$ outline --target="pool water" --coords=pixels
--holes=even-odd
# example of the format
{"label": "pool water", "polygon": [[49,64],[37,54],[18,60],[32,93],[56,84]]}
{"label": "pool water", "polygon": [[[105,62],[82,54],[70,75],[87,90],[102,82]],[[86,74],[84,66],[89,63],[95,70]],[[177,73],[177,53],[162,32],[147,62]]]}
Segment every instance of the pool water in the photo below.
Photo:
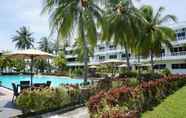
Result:
{"label": "pool water", "polygon": [[[57,87],[61,85],[59,84],[78,84],[83,83],[83,80],[77,79],[73,79],[69,77],[65,77],[49,76],[34,76],[33,79],[33,83],[46,83],[47,81],[51,81],[51,86],[53,87]],[[30,76],[28,75],[29,76],[25,75],[2,75],[4,76],[0,76],[0,81],[2,82],[2,86],[12,89],[12,83],[20,84],[20,81],[30,81]]]}

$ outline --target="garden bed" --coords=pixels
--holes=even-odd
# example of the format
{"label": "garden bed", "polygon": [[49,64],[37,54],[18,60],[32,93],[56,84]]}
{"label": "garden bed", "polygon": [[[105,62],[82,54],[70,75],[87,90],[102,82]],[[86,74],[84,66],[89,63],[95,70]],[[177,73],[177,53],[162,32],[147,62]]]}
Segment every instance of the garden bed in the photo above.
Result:
{"label": "garden bed", "polygon": [[93,96],[89,99],[88,106],[90,113],[91,117],[94,118],[135,118],[139,117],[140,113],[145,111],[150,110],[155,106],[162,102],[162,100],[179,89],[185,85],[186,81],[186,76],[184,75],[175,75],[177,76],[165,77],[160,79],[147,81],[142,81],[139,85],[135,86],[125,86],[118,88],[114,88],[105,92],[106,91],[103,91],[94,96]]}
{"label": "garden bed", "polygon": [[182,88],[176,92],[172,95],[168,97],[159,105],[152,110],[154,111],[149,111],[145,112],[142,116],[142,118],[184,118],[186,115],[186,86]]}

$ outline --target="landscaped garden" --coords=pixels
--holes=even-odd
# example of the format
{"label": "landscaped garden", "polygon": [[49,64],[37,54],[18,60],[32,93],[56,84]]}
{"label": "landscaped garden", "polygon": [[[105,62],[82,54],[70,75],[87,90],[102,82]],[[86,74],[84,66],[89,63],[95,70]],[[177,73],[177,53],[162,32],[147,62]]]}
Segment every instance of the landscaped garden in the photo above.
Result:
{"label": "landscaped garden", "polygon": [[[58,38],[69,40],[72,33],[75,37],[75,42],[74,47],[78,62],[83,63],[83,67],[68,67],[66,58],[65,57],[66,50],[59,51],[59,47],[55,43],[51,42],[45,37],[40,40],[38,49],[43,51],[55,54],[54,59],[33,59],[25,61],[25,59],[9,59],[9,56],[0,55],[0,66],[2,74],[9,74],[14,72],[14,74],[31,74],[31,81],[32,83],[33,74],[54,75],[60,76],[64,75],[69,77],[68,80],[79,77],[83,79],[83,82],[74,84],[73,83],[67,84],[63,83],[54,87],[46,84],[46,83],[40,86],[38,83],[29,85],[26,89],[22,89],[18,94],[18,88],[13,88],[14,91],[16,107],[21,109],[24,113],[22,117],[30,116],[49,112],[61,109],[65,109],[77,106],[87,106],[91,118],[137,118],[142,117],[146,118],[153,117],[161,118],[178,116],[182,117],[186,114],[183,109],[185,105],[183,104],[186,90],[186,75],[172,75],[169,69],[165,69],[156,73],[154,69],[156,61],[155,62],[154,57],[160,57],[163,46],[171,47],[171,41],[175,41],[175,32],[170,28],[163,25],[167,20],[176,21],[176,17],[170,14],[162,16],[163,7],[160,7],[156,13],[151,6],[145,5],[140,8],[135,7],[131,0],[102,0],[102,2],[90,0],[44,0],[44,4],[43,13],[49,14],[52,31],[57,30]],[[122,47],[125,51],[125,58],[126,62],[109,62],[96,65],[95,73],[90,72],[90,60],[89,58],[93,56],[93,52],[98,42],[98,35],[102,42],[111,42],[118,46]],[[33,38],[31,37],[32,33],[29,32],[26,27],[22,27],[13,38],[13,42],[15,42],[18,49],[29,49],[33,47]],[[139,67],[143,65],[140,59],[148,58],[147,64],[148,62],[151,68],[144,71]],[[132,52],[137,59],[138,62],[132,64],[130,61]],[[114,63],[125,63],[126,65],[125,70],[119,69],[119,64]],[[89,80],[90,75],[94,75],[94,79]],[[25,66],[31,65],[30,70]],[[99,76],[103,79],[98,80]],[[74,31],[78,34],[74,35]],[[136,69],[132,69],[133,65]],[[65,46],[60,48],[66,48]]]}
{"label": "landscaped garden", "polygon": [[142,116],[142,118],[184,118],[186,115],[186,98],[185,100],[186,96],[186,87],[183,87],[172,95],[171,95],[165,99],[162,103],[153,109],[153,111],[149,111],[145,112]]}

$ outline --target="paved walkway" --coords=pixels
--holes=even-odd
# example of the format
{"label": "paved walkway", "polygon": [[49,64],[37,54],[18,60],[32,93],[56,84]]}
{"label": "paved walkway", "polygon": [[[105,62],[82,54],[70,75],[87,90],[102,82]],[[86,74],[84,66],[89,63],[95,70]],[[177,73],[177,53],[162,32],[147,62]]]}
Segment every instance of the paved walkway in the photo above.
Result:
{"label": "paved walkway", "polygon": [[0,87],[0,118],[7,118],[15,116],[21,114],[21,111],[15,108],[15,105],[11,102],[12,98],[12,93],[13,95],[12,91],[9,90],[2,87]]}
{"label": "paved walkway", "polygon": [[89,118],[88,109],[85,107],[81,107],[83,108],[79,108],[69,112],[62,114],[54,115],[47,118]]}

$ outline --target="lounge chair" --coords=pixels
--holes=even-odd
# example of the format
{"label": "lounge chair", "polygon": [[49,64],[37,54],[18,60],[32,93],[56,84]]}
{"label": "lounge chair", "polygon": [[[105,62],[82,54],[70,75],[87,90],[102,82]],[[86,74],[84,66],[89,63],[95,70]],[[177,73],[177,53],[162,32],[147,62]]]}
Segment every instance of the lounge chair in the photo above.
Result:
{"label": "lounge chair", "polygon": [[14,101],[14,97],[17,97],[19,95],[18,90],[18,85],[17,87],[15,83],[12,83],[13,91],[12,103]]}
{"label": "lounge chair", "polygon": [[20,81],[20,90],[22,91],[24,89],[28,89],[30,86],[30,81]]}

